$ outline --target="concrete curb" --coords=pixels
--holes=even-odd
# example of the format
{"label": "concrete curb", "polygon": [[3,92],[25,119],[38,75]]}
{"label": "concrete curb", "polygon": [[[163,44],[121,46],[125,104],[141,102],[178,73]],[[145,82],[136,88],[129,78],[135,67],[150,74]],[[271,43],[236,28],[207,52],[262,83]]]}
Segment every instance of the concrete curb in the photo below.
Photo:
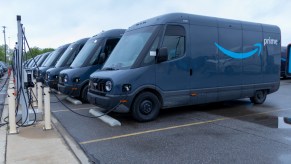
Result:
{"label": "concrete curb", "polygon": [[7,125],[5,125],[1,127],[0,130],[0,164],[2,164],[6,163],[6,154],[7,138]]}
{"label": "concrete curb", "polygon": [[75,105],[79,105],[83,103],[81,101],[70,97],[66,97],[66,100],[70,102]]}
{"label": "concrete curb", "polygon": [[101,120],[105,123],[111,126],[121,126],[121,123],[117,120],[107,115],[103,115],[105,114],[95,109],[90,109],[89,112],[91,114],[95,116],[95,117],[99,117],[100,121]]}
{"label": "concrete curb", "polygon": [[89,159],[86,155],[82,149],[70,135],[66,130],[52,114],[51,120],[53,125],[59,133],[63,138],[65,142],[66,142],[68,146],[76,157],[80,162],[80,163],[85,164],[90,164]]}
{"label": "concrete curb", "polygon": [[[7,124],[0,127],[0,164],[5,163],[6,163],[6,155],[7,139],[7,129],[8,125]],[[0,122],[3,123],[4,123],[4,118],[8,116],[8,105],[4,105],[2,113],[2,116]],[[7,104],[7,99],[5,96],[4,104]]]}

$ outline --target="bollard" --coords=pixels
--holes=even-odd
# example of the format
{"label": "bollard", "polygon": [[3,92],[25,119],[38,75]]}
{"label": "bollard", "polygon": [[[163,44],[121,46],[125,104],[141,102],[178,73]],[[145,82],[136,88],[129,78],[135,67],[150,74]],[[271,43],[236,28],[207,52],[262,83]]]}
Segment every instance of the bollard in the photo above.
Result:
{"label": "bollard", "polygon": [[38,101],[38,110],[41,111],[42,111],[43,107],[43,95],[42,91],[43,93],[42,84],[41,82],[37,82],[37,95],[38,99],[37,97]]}
{"label": "bollard", "polygon": [[51,119],[50,104],[50,98],[49,87],[44,87],[44,115],[45,115],[44,117],[45,125],[43,129],[45,130],[49,130],[52,129],[51,123]]}
{"label": "bollard", "polygon": [[33,99],[32,99],[33,101],[33,105],[34,107],[38,105],[36,99],[37,93],[36,89],[37,91],[36,86],[36,80],[33,80],[34,87],[32,87],[32,93],[33,91],[32,95]]}
{"label": "bollard", "polygon": [[16,126],[15,109],[16,109],[15,104],[16,103],[15,98],[13,84],[9,84],[8,95],[8,102],[9,118],[9,134],[15,134],[17,133]]}

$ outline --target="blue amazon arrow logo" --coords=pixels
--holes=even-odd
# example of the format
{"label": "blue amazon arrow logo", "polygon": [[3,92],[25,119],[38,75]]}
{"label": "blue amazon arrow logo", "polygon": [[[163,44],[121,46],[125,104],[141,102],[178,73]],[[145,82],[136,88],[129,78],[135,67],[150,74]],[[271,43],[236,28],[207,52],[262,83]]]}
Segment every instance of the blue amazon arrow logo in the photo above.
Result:
{"label": "blue amazon arrow logo", "polygon": [[216,47],[226,55],[236,59],[244,59],[250,57],[256,53],[258,54],[258,57],[261,53],[262,49],[262,45],[261,43],[257,43],[253,45],[256,47],[258,47],[253,50],[248,52],[242,53],[237,53],[226,49],[222,47],[218,44],[215,41],[214,45],[215,43]]}

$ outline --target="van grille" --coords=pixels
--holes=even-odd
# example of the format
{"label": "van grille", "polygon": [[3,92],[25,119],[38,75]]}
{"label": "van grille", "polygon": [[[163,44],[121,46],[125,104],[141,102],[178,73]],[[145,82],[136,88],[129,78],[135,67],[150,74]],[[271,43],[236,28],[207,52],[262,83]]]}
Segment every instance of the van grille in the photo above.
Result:
{"label": "van grille", "polygon": [[64,83],[64,77],[65,76],[61,75],[59,77],[59,83],[62,84]]}
{"label": "van grille", "polygon": [[105,84],[106,80],[102,79],[95,78],[91,78],[89,84],[90,82],[90,89],[94,91],[105,92],[106,92],[105,89]]}

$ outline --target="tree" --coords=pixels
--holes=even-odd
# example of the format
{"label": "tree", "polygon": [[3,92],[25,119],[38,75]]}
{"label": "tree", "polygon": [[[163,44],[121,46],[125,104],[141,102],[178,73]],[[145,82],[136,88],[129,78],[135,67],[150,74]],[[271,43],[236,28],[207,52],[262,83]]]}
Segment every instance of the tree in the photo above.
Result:
{"label": "tree", "polygon": [[[5,61],[5,48],[4,44],[2,45],[0,45],[0,61]],[[7,56],[6,60],[8,63],[9,58],[8,57],[12,52],[13,54],[13,50],[9,49],[7,49]],[[6,47],[7,48],[8,48],[7,44]]]}
{"label": "tree", "polygon": [[[25,59],[23,60],[29,59],[43,53],[52,51],[55,49],[51,48],[46,48],[42,49],[38,47],[35,47],[31,48],[28,52],[24,53],[23,59]],[[0,45],[0,61],[5,61],[5,49],[4,44],[2,45]],[[9,61],[9,57],[12,57],[14,52],[14,50],[13,49],[9,49],[8,48],[7,53],[8,51],[7,56],[10,56],[6,58],[7,63],[11,63]]]}
{"label": "tree", "polygon": [[26,53],[27,56],[23,58],[26,59],[24,60],[29,59],[36,56],[40,54],[42,54],[46,52],[49,52],[55,50],[52,48],[46,48],[42,49],[38,47],[34,47],[32,48],[27,52]]}
{"label": "tree", "polygon": [[5,59],[5,52],[4,45],[1,45],[0,48],[0,61],[4,61]]}

